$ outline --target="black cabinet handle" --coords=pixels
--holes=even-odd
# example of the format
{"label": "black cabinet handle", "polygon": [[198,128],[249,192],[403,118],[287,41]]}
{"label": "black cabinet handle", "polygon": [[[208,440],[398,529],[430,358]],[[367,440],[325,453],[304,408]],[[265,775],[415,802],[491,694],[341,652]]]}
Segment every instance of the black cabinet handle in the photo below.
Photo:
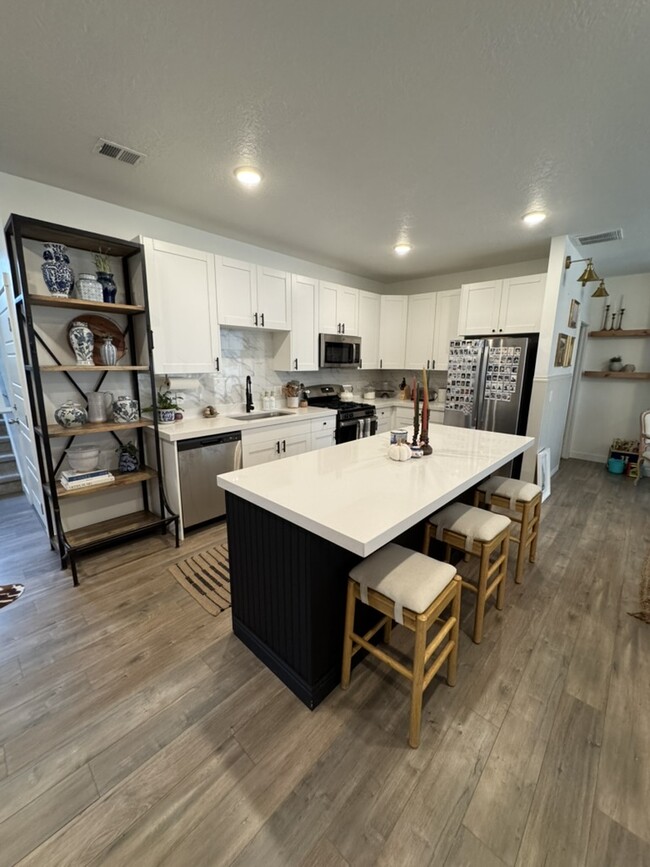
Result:
{"label": "black cabinet handle", "polygon": [[263,312],[261,315],[261,325],[263,328],[265,324],[264,317],[265,319],[264,314]]}
{"label": "black cabinet handle", "polygon": [[343,323],[342,328],[342,333],[345,334],[345,323]]}
{"label": "black cabinet handle", "polygon": [[341,325],[342,324],[338,323],[337,328],[337,333],[341,334]]}
{"label": "black cabinet handle", "polygon": [[282,451],[286,453],[286,440],[283,440],[282,443]]}
{"label": "black cabinet handle", "polygon": [[431,361],[427,360],[427,369],[431,368],[430,367],[430,362]]}
{"label": "black cabinet handle", "polygon": [[362,369],[362,359],[360,359],[359,362],[359,369]]}
{"label": "black cabinet handle", "polygon": [[435,360],[436,359],[432,360],[432,364],[431,369],[434,370],[435,370]]}
{"label": "black cabinet handle", "polygon": [[298,358],[295,358],[294,363],[294,369],[297,370],[298,370]]}
{"label": "black cabinet handle", "polygon": [[254,315],[254,325],[257,326],[258,324],[258,316],[257,311]]}
{"label": "black cabinet handle", "polygon": [[280,452],[280,443],[278,440],[276,443],[276,452],[279,456]]}
{"label": "black cabinet handle", "polygon": [[217,371],[220,371],[220,361],[218,356],[216,359],[215,357],[215,367]]}
{"label": "black cabinet handle", "polygon": [[504,330],[501,328],[500,327],[499,332],[502,332]]}
{"label": "black cabinet handle", "polygon": [[383,359],[380,359],[380,369],[382,369],[383,365]]}

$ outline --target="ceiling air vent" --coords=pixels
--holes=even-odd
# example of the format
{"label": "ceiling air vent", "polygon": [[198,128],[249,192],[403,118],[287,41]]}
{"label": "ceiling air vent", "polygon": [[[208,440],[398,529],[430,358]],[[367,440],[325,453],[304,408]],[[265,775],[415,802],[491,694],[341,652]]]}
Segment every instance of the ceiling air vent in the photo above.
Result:
{"label": "ceiling air vent", "polygon": [[598,244],[612,241],[621,240],[623,237],[623,231],[619,227],[619,229],[602,232],[589,235],[578,236],[576,239],[579,244],[584,246],[585,245]]}
{"label": "ceiling air vent", "polygon": [[131,165],[135,165],[141,162],[147,156],[144,154],[119,144],[99,138],[94,148],[94,152]]}

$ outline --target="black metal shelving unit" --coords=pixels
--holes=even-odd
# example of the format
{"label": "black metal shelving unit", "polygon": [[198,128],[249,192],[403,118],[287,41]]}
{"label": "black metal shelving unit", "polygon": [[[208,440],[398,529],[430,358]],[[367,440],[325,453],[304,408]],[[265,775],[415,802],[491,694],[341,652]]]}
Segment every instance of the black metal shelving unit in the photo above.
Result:
{"label": "black metal shelving unit", "polygon": [[[63,377],[75,396],[85,401],[87,392],[100,390],[108,377],[115,373],[128,377],[130,394],[142,405],[138,375],[146,376],[154,400],[156,392],[152,353],[153,339],[150,324],[143,248],[140,244],[12,214],[4,229],[9,254],[17,316],[20,327],[20,342],[26,374],[40,476],[45,496],[47,524],[52,546],[58,548],[62,569],[70,566],[74,584],[78,585],[77,556],[153,531],[167,532],[173,523],[177,548],[179,544],[179,518],[168,505],[163,485],[157,415],[130,423],[91,423],[75,428],[62,428],[49,418],[46,406],[48,383],[54,377]],[[123,303],[107,303],[50,295],[33,262],[28,268],[26,253],[34,254],[32,242],[62,244],[78,253],[104,253],[121,263],[121,279],[125,298]],[[141,460],[147,455],[147,463],[134,473],[116,474],[114,482],[72,491],[63,489],[57,477],[67,448],[76,438],[90,435],[105,438],[114,446],[124,444],[125,434],[136,439]],[[62,350],[48,330],[61,333],[61,323],[66,313],[76,318],[81,311],[124,318],[125,356],[114,365],[80,366],[60,358]],[[66,520],[66,505],[88,497],[88,515],[92,516],[92,501],[114,491],[124,491],[124,512],[115,517],[72,528]],[[77,377],[97,373],[93,388],[82,390]],[[52,444],[65,439],[59,458],[54,456]],[[153,427],[153,436],[145,446],[145,429]],[[138,508],[133,508],[134,493],[139,487]]]}

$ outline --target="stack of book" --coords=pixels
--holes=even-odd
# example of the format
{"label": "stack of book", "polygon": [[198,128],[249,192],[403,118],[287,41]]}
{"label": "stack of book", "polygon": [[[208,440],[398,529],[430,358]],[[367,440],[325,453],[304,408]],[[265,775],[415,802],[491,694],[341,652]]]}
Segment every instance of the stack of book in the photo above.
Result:
{"label": "stack of book", "polygon": [[90,470],[85,472],[70,470],[64,470],[61,474],[60,481],[62,486],[67,490],[72,490],[107,483],[114,481],[114,476],[109,470],[101,469]]}

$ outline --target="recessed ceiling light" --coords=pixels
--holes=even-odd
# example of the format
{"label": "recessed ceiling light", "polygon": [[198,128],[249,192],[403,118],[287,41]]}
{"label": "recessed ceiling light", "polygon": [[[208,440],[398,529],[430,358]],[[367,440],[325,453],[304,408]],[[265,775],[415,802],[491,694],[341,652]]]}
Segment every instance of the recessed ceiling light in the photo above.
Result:
{"label": "recessed ceiling light", "polygon": [[546,213],[539,211],[535,211],[525,214],[522,218],[523,222],[527,225],[532,226],[536,225],[542,222],[546,219]]}
{"label": "recessed ceiling light", "polygon": [[254,188],[259,185],[263,177],[261,171],[254,167],[248,166],[240,166],[234,170],[234,174],[239,183],[248,188]]}
{"label": "recessed ceiling light", "polygon": [[394,250],[395,254],[399,256],[405,256],[410,252],[412,248],[410,244],[403,242],[395,245]]}

